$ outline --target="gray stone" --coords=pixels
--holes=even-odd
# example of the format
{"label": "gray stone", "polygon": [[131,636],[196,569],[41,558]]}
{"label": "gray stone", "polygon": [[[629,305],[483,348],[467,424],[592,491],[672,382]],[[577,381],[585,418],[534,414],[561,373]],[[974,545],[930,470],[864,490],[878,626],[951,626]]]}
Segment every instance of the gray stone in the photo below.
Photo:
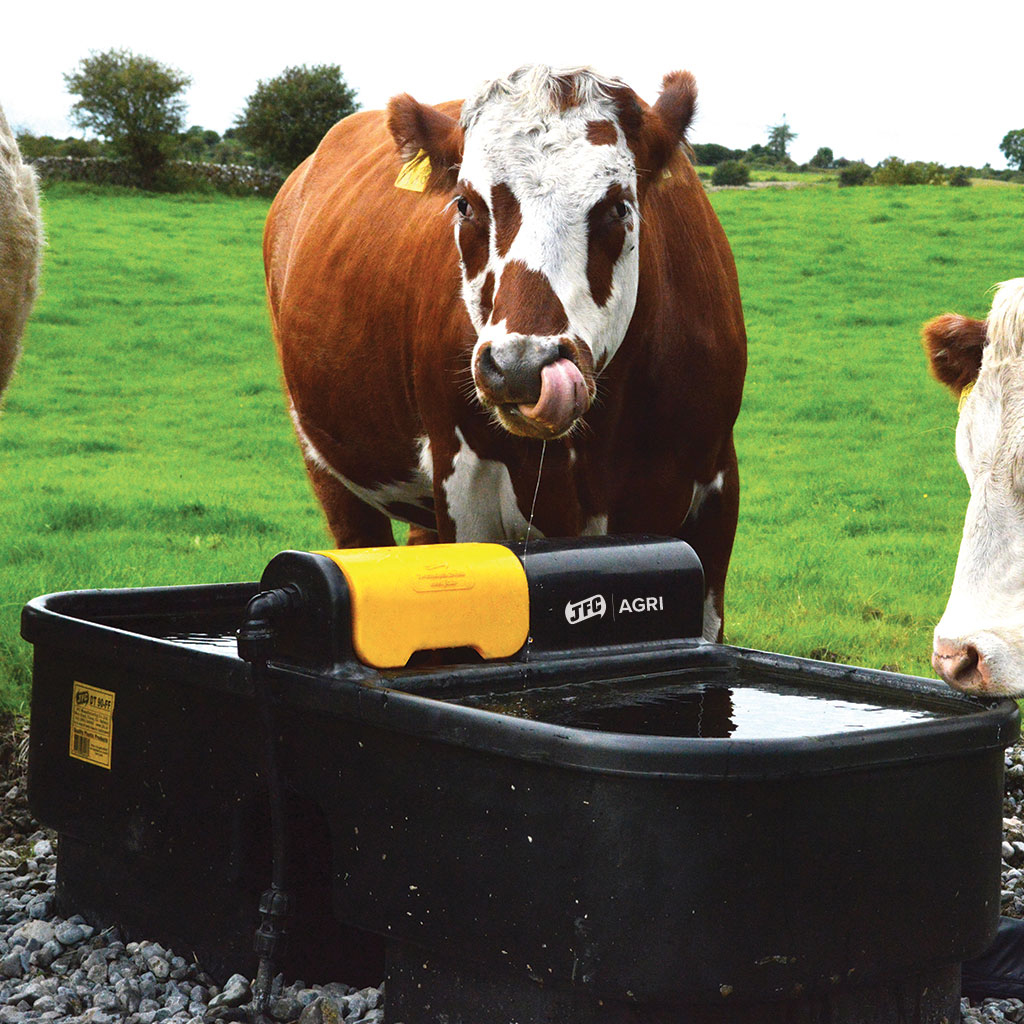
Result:
{"label": "gray stone", "polygon": [[384,1020],[384,1013],[383,1009],[370,1009],[356,1024],[383,1024]]}
{"label": "gray stone", "polygon": [[87,937],[85,927],[80,924],[68,922],[57,927],[55,933],[57,940],[67,947],[73,946],[84,941]]}
{"label": "gray stone", "polygon": [[299,1024],[341,1024],[344,1020],[344,1014],[341,1007],[337,1001],[329,996],[321,996],[304,1007],[299,1018]]}
{"label": "gray stone", "polygon": [[46,945],[32,953],[30,957],[30,966],[40,970],[47,970],[55,959],[55,955],[51,948],[49,942]]}
{"label": "gray stone", "polygon": [[42,894],[34,897],[29,903],[27,908],[30,919],[39,922],[45,922],[44,920],[52,915],[54,902],[53,897],[49,894]]}
{"label": "gray stone", "polygon": [[211,998],[208,1005],[211,1010],[227,1007],[236,1007],[251,1001],[251,989],[248,979],[238,973],[230,977],[219,994]]}
{"label": "gray stone", "polygon": [[164,1008],[168,1010],[173,1014],[178,1012],[187,1008],[188,1004],[188,998],[180,993],[178,993],[165,1000]]}
{"label": "gray stone", "polygon": [[270,1004],[270,1014],[275,1021],[288,1022],[297,1020],[305,1007],[296,997],[290,995],[283,995]]}
{"label": "gray stone", "polygon": [[352,987],[345,984],[336,982],[331,982],[322,986],[322,994],[336,1000],[346,996],[353,991]]}
{"label": "gray stone", "polygon": [[367,1000],[359,993],[357,992],[345,997],[345,1018],[346,1022],[355,1022],[364,1016],[367,1011]]}
{"label": "gray stone", "polygon": [[127,978],[116,984],[114,990],[121,1007],[132,1013],[139,1011],[142,998],[139,982],[133,978]]}
{"label": "gray stone", "polygon": [[57,1008],[67,1015],[73,1015],[81,1013],[84,1008],[84,1005],[81,998],[75,990],[62,985],[57,990],[56,996]]}
{"label": "gray stone", "polygon": [[22,976],[25,969],[22,963],[21,952],[17,950],[0,959],[0,977],[7,978],[18,978]]}
{"label": "gray stone", "polygon": [[169,964],[165,958],[158,955],[151,955],[147,960],[147,964],[150,970],[158,981],[164,981],[169,978],[171,969]]}
{"label": "gray stone", "polygon": [[366,1001],[366,1006],[368,1010],[377,1009],[381,1002],[381,994],[379,990],[371,987],[360,989],[359,993]]}
{"label": "gray stone", "polygon": [[41,996],[54,994],[57,986],[54,979],[35,978],[17,990],[7,1001],[14,1006],[23,999],[34,1004]]}
{"label": "gray stone", "polygon": [[93,1005],[103,1010],[110,1011],[121,1009],[120,1002],[114,992],[102,989],[95,993],[93,999]]}
{"label": "gray stone", "polygon": [[12,939],[17,938],[27,942],[33,938],[43,945],[53,940],[55,936],[55,926],[50,922],[43,920],[34,920],[30,919],[19,926],[12,934]]}

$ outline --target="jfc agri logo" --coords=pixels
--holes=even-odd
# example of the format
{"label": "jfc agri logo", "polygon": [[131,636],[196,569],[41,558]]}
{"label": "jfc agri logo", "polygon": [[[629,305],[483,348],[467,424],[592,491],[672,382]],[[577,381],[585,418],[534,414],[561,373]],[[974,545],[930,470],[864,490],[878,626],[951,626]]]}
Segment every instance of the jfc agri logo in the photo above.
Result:
{"label": "jfc agri logo", "polygon": [[603,595],[597,594],[579,601],[567,603],[565,607],[565,616],[569,624],[575,625],[592,618],[603,617],[607,608],[607,603]]}

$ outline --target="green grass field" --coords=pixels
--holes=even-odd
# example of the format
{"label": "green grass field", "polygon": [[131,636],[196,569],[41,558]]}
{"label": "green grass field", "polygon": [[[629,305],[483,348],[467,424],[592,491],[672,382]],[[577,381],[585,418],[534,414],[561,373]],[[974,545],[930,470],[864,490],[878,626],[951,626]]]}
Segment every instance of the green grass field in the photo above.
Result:
{"label": "green grass field", "polygon": [[713,201],[736,252],[750,343],[750,369],[738,431],[743,487],[741,522],[731,577],[729,635],[732,642],[930,675],[931,631],[944,606],[955,560],[968,490],[953,457],[956,402],[929,377],[918,339],[921,322],[949,309],[984,317],[993,283],[1021,274],[1020,222],[1024,209],[1024,188],[982,190],[917,187],[715,193]]}
{"label": "green grass field", "polygon": [[[738,644],[929,674],[930,635],[951,580],[967,491],[952,454],[956,403],[929,379],[917,338],[921,321],[948,308],[984,316],[993,283],[1019,274],[1024,189],[825,188],[717,192],[712,197],[736,253],[750,339],[750,368],[738,432],[743,492],[741,520],[727,597],[727,639]],[[304,474],[283,404],[262,293],[260,234],[268,203],[257,200],[84,191],[65,186],[49,190],[44,205],[49,239],[42,290],[0,426],[0,703],[15,708],[26,700],[31,650],[17,635],[21,605],[34,595],[64,589],[257,579],[268,558],[285,547],[318,547],[330,542]]]}

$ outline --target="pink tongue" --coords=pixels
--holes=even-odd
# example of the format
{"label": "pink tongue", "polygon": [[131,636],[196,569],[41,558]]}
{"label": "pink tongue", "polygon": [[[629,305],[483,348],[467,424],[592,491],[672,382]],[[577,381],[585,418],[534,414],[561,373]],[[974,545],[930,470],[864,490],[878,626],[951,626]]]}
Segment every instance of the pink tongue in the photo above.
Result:
{"label": "pink tongue", "polygon": [[589,401],[586,385],[578,368],[571,360],[563,358],[545,366],[541,373],[541,395],[534,405],[520,404],[519,411],[528,418],[539,421],[559,432],[566,430],[587,408]]}

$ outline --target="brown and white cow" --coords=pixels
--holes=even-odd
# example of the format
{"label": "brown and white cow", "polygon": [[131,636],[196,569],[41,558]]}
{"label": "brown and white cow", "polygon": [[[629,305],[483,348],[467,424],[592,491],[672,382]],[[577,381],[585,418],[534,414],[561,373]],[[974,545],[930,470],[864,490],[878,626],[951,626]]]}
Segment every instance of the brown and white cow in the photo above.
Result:
{"label": "brown and white cow", "polygon": [[32,168],[23,163],[13,134],[0,108],[0,397],[13,374],[20,351],[20,340],[36,295],[43,236],[35,176]]}
{"label": "brown and white cow", "polygon": [[739,484],[733,436],[746,364],[746,340],[734,263],[728,243],[681,145],[695,108],[696,86],[689,72],[669,73],[656,104],[647,106],[622,82],[583,70],[529,66],[488,84],[466,102],[427,106],[401,94],[383,111],[357,113],[337,124],[285,184],[270,210],[264,244],[268,297],[292,415],[312,481],[339,546],[392,544],[389,515],[445,541],[523,539],[535,504],[531,536],[646,532],[683,537],[704,562],[707,584],[705,635],[720,635],[723,590],[737,519]]}
{"label": "brown and white cow", "polygon": [[934,376],[962,398],[956,437],[956,454],[971,491],[951,593],[945,612],[935,629],[932,665],[945,681],[955,688],[975,694],[1024,694],[1024,277],[1000,284],[986,322],[947,313],[925,324],[923,336]]}

